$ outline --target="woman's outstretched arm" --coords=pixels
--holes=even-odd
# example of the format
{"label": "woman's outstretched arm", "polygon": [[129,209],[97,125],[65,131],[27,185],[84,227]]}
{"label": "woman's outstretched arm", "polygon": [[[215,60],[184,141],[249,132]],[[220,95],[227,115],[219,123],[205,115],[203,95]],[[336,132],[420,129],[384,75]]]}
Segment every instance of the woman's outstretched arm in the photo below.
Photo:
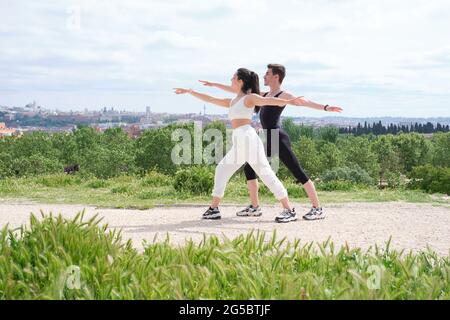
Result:
{"label": "woman's outstretched arm", "polygon": [[225,91],[233,93],[237,93],[238,92],[229,85],[220,84],[220,83],[211,82],[203,80],[199,80],[204,86],[215,87]]}
{"label": "woman's outstretched arm", "polygon": [[245,103],[247,107],[261,106],[266,105],[277,106],[282,107],[288,104],[300,106],[304,103],[303,97],[299,97],[290,99],[286,99],[271,97],[263,97],[257,94],[251,94],[246,98]]}
{"label": "woman's outstretched arm", "polygon": [[208,95],[196,92],[194,90],[190,89],[178,88],[174,88],[176,94],[184,94],[188,93],[197,98],[201,100],[206,102],[215,104],[219,106],[226,107],[228,108],[230,105],[231,99],[227,98],[222,99],[213,97]]}

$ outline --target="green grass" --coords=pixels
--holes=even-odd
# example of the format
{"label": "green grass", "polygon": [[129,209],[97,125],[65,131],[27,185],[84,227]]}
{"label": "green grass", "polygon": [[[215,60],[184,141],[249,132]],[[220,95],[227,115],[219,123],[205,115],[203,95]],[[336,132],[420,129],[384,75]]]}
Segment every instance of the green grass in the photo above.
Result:
{"label": "green grass", "polygon": [[262,233],[252,233],[232,239],[220,239],[214,236],[206,238],[200,243],[188,242],[183,246],[173,247],[169,241],[146,243],[144,252],[140,253],[133,248],[130,241],[124,243],[120,231],[107,230],[97,217],[85,221],[82,211],[72,220],[42,214],[42,220],[31,216],[30,225],[15,230],[5,227],[0,233],[0,299],[450,299],[450,262],[448,257],[440,257],[432,251],[416,253],[404,253],[391,250],[388,242],[384,248],[374,247],[367,251],[345,247],[335,248],[332,242],[302,244],[298,241],[290,242],[277,238],[276,234],[268,236]]}
{"label": "green grass", "polygon": [[[204,204],[210,202],[210,195],[196,195],[176,191],[172,185],[173,181],[171,177],[152,173],[145,177],[122,176],[106,180],[89,177],[61,175],[52,175],[32,177],[0,179],[0,197],[8,199],[26,199],[42,203],[58,203],[91,205],[103,207],[148,209],[158,205],[185,204]],[[448,206],[450,203],[449,198],[442,195],[432,195],[416,190],[397,189],[393,190],[382,190],[372,187],[353,186],[351,190],[345,191],[322,191],[319,184],[317,185],[319,197],[322,203],[367,202],[399,201],[425,203]],[[242,177],[236,176],[230,182],[225,193],[224,204],[248,204],[247,188],[245,181]],[[289,180],[285,182],[291,201],[298,203],[310,203],[302,187]],[[276,200],[267,188],[261,182],[260,193],[261,201],[266,204],[276,204]]]}

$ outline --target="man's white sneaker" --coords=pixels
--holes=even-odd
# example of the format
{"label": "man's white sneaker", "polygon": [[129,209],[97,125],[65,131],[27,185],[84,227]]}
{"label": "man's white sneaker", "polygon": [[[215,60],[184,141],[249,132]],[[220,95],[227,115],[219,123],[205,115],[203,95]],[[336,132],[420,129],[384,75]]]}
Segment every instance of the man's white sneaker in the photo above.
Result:
{"label": "man's white sneaker", "polygon": [[297,220],[297,216],[294,207],[292,210],[286,209],[283,210],[275,219],[276,222],[281,223],[285,223],[295,221]]}
{"label": "man's white sneaker", "polygon": [[261,206],[255,207],[252,206],[254,205],[249,205],[244,209],[240,211],[236,212],[236,215],[240,217],[247,217],[249,216],[258,217],[262,215],[262,211],[260,207]]}
{"label": "man's white sneaker", "polygon": [[211,220],[216,220],[221,219],[221,217],[220,210],[217,208],[212,208],[210,207],[203,213],[202,218],[202,219]]}
{"label": "man's white sneaker", "polygon": [[324,219],[325,217],[325,213],[322,207],[317,208],[313,207],[312,207],[308,213],[303,216],[303,219],[306,220],[317,220]]}

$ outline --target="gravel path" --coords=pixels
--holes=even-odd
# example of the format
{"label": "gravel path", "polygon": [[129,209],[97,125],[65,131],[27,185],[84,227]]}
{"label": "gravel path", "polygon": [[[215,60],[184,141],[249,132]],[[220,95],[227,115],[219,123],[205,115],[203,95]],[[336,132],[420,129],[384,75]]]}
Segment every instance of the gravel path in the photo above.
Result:
{"label": "gravel path", "polygon": [[[158,240],[164,240],[167,233],[174,244],[183,244],[185,240],[190,238],[197,242],[203,238],[203,234],[233,237],[254,230],[261,230],[271,234],[275,228],[279,238],[286,237],[290,240],[301,239],[301,243],[316,241],[326,241],[329,236],[337,247],[347,243],[353,247],[369,248],[375,244],[382,245],[392,236],[391,248],[417,251],[424,250],[428,246],[441,255],[450,256],[450,208],[446,206],[434,206],[430,204],[421,204],[397,202],[330,204],[326,206],[327,219],[319,221],[299,221],[286,224],[276,224],[273,219],[279,211],[278,206],[263,206],[263,216],[256,218],[236,218],[235,213],[241,206],[222,206],[222,219],[217,221],[205,221],[200,219],[201,213],[205,210],[206,206],[161,207],[145,210],[96,208],[92,206],[56,204],[40,204],[0,200],[0,227],[9,224],[12,228],[28,222],[31,211],[37,215],[41,209],[46,213],[61,213],[67,217],[73,217],[78,211],[85,209],[87,218],[98,213],[111,228],[122,228],[124,239],[131,239],[135,247],[142,251],[142,240],[152,241],[156,235]],[[297,205],[296,209],[299,214],[305,214],[309,208],[305,205]]]}

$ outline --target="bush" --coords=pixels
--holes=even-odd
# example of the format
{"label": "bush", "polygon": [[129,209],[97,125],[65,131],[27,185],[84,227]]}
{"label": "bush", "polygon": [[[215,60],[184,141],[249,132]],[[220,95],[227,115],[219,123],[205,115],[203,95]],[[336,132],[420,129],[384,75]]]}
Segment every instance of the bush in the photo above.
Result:
{"label": "bush", "polygon": [[154,170],[149,170],[146,174],[143,179],[141,185],[145,187],[148,186],[164,186],[169,185],[171,181],[170,177],[164,174],[158,172]]}
{"label": "bush", "polygon": [[325,171],[321,176],[321,180],[325,182],[336,181],[347,181],[360,184],[369,185],[373,183],[373,179],[370,176],[365,170],[360,168],[356,164],[354,168],[345,167],[341,167]]}
{"label": "bush", "polygon": [[397,188],[401,186],[402,184],[402,175],[397,171],[398,172],[393,171],[389,171],[385,173],[385,177],[387,184],[388,187],[391,188]]}
{"label": "bush", "polygon": [[410,175],[411,180],[408,187],[415,189],[421,189],[427,192],[432,193],[443,193],[449,195],[450,193],[450,168],[434,167],[430,165],[414,167]]}
{"label": "bush", "polygon": [[51,174],[63,172],[64,167],[61,162],[56,159],[50,159],[38,154],[35,154],[28,157],[20,158],[13,159],[12,163],[11,168],[15,175],[20,176],[32,176],[46,174]]}
{"label": "bush", "polygon": [[134,155],[125,150],[111,149],[105,147],[99,146],[94,148],[93,148],[85,153],[81,161],[81,168],[95,175],[96,177],[105,179],[125,174],[135,174]]}
{"label": "bush", "polygon": [[355,184],[349,181],[345,181],[335,180],[334,181],[324,182],[320,182],[316,184],[317,188],[317,190],[324,191],[348,191],[352,190],[356,188]]}
{"label": "bush", "polygon": [[195,167],[188,168],[179,170],[176,172],[173,184],[174,188],[179,192],[186,192],[195,195],[209,195],[212,190],[214,182],[214,174],[211,167],[204,166],[200,167],[195,166]]}
{"label": "bush", "polygon": [[306,198],[307,196],[306,192],[302,185],[301,184],[297,184],[293,182],[284,183],[287,190],[288,194],[289,197],[296,198]]}

